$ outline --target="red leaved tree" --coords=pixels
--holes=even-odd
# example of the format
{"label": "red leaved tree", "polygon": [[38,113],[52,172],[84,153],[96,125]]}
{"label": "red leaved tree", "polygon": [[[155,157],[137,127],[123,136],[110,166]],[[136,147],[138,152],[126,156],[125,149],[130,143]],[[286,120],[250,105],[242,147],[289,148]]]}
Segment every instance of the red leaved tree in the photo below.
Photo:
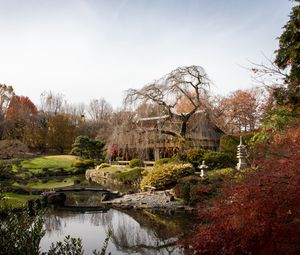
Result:
{"label": "red leaved tree", "polygon": [[222,192],[222,196],[213,201],[210,206],[200,209],[199,216],[203,219],[205,223],[199,227],[193,238],[185,243],[188,254],[300,254],[300,133],[300,120],[298,119],[291,124],[289,128],[283,133],[277,134],[272,137],[269,142],[255,148],[255,152],[257,156],[256,164],[258,165],[258,169],[247,174],[240,181],[233,183],[228,183]]}
{"label": "red leaved tree", "polygon": [[6,116],[8,129],[8,137],[12,139],[17,139],[23,142],[27,143],[27,134],[26,136],[27,130],[32,131],[36,120],[38,111],[36,107],[32,101],[28,97],[22,96],[15,96],[11,101],[8,108]]}

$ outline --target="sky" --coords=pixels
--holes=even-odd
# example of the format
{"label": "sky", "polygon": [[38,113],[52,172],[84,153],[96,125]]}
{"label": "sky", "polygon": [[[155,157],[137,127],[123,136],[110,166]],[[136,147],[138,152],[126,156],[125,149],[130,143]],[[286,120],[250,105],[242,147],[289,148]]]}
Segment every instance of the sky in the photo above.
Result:
{"label": "sky", "polygon": [[274,51],[279,47],[277,38],[283,32],[282,28],[287,21],[293,3],[287,0],[112,0],[0,0],[0,83],[14,86],[15,94],[27,96],[36,104],[40,103],[41,92],[48,91],[64,94],[67,102],[88,104],[92,99],[104,98],[116,108],[121,106],[125,91],[130,88],[139,88],[181,66],[198,65],[204,68],[213,83],[212,87],[213,93],[225,95],[234,90],[252,88],[253,82],[247,67],[251,67],[250,62],[263,63],[265,57],[274,58]]}

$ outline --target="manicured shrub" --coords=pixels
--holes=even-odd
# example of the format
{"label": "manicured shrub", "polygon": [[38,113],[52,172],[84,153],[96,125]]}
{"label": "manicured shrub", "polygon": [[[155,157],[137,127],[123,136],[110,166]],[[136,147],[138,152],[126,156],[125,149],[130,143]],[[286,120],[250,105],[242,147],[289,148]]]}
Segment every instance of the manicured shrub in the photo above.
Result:
{"label": "manicured shrub", "polygon": [[174,195],[178,198],[179,198],[183,199],[186,204],[190,204],[191,202],[191,190],[196,187],[198,186],[201,181],[201,178],[198,176],[193,175],[185,177],[184,177],[179,180],[177,184],[174,188]]}
{"label": "manicured shrub", "polygon": [[162,158],[157,160],[156,160],[154,164],[154,167],[157,167],[164,164],[169,163],[173,161],[174,161],[174,159],[168,158]]}
{"label": "manicured shrub", "polygon": [[236,157],[230,154],[222,152],[208,151],[206,152],[205,152],[203,156],[203,160],[205,160],[205,162],[209,167],[211,169],[224,168],[228,167],[232,167],[236,165],[237,161]]}
{"label": "manicured shrub", "polygon": [[93,167],[94,165],[94,160],[88,159],[87,159],[83,161],[86,166],[89,167]]}
{"label": "manicured shrub", "polygon": [[202,162],[204,153],[205,153],[205,150],[201,148],[193,148],[195,149],[190,149],[187,153],[186,155],[187,159],[187,161],[193,165],[195,169],[201,162]]}
{"label": "manicured shrub", "polygon": [[222,184],[221,182],[212,181],[208,179],[203,179],[198,176],[192,175],[180,179],[177,184],[174,188],[174,193],[176,197],[183,199],[184,203],[191,205],[194,205],[199,202],[213,198],[216,195],[219,188]]}
{"label": "manicured shrub", "polygon": [[139,167],[135,167],[135,168],[125,171],[120,172],[116,172],[112,174],[112,177],[118,181],[124,184],[132,184],[139,183],[142,177],[142,173],[143,169]]}
{"label": "manicured shrub", "polygon": [[172,187],[177,184],[178,179],[185,176],[190,175],[193,171],[192,165],[188,163],[187,164],[179,163],[167,163],[153,169],[153,170],[149,172],[147,176],[144,177],[141,182],[141,189],[143,190],[147,188],[147,186],[155,187],[156,189],[161,190],[167,189]]}
{"label": "manicured shrub", "polygon": [[138,159],[133,159],[129,162],[129,167],[131,168],[144,166],[142,165],[144,164],[142,160]]}
{"label": "manicured shrub", "polygon": [[213,180],[218,179],[223,179],[229,177],[229,178],[234,176],[236,172],[237,171],[233,168],[223,168],[221,169],[217,169],[210,171],[208,171],[208,178],[213,181]]}

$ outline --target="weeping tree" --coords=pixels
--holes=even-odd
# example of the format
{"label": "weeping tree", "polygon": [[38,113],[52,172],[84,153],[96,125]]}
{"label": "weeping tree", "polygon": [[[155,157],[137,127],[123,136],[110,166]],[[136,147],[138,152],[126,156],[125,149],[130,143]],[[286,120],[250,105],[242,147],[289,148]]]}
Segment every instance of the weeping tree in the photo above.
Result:
{"label": "weeping tree", "polygon": [[[171,130],[161,129],[160,132],[164,134],[169,134],[181,140],[185,140],[187,133],[188,122],[195,113],[200,110],[206,111],[208,109],[207,104],[207,100],[209,93],[210,85],[210,81],[204,69],[199,66],[191,65],[193,66],[180,67],[172,71],[158,80],[146,85],[140,89],[131,89],[127,90],[125,99],[124,100],[125,105],[130,106],[139,106],[142,104],[154,104],[161,107],[164,113],[171,119],[179,123],[180,127],[178,132],[175,130]],[[177,110],[182,101],[187,101],[189,106],[186,110],[181,112]]]}

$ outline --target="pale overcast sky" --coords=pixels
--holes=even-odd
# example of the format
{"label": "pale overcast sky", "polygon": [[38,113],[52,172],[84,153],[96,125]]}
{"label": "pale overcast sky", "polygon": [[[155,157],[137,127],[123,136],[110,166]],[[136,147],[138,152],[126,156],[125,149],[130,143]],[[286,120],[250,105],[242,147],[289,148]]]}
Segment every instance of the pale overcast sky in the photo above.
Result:
{"label": "pale overcast sky", "polygon": [[263,54],[271,58],[278,45],[277,37],[282,33],[282,28],[288,19],[289,12],[293,4],[287,0],[112,0],[0,0],[0,83],[12,85],[18,95],[28,96],[38,105],[40,101],[40,95],[44,90],[65,94],[68,101],[72,103],[87,103],[92,99],[103,97],[115,107],[120,106],[125,90],[131,88],[138,88],[180,66],[197,65],[203,66],[215,85],[215,91],[224,94],[239,88],[250,88],[252,84],[250,72],[240,66],[249,66],[249,61],[259,63],[263,62]]}

